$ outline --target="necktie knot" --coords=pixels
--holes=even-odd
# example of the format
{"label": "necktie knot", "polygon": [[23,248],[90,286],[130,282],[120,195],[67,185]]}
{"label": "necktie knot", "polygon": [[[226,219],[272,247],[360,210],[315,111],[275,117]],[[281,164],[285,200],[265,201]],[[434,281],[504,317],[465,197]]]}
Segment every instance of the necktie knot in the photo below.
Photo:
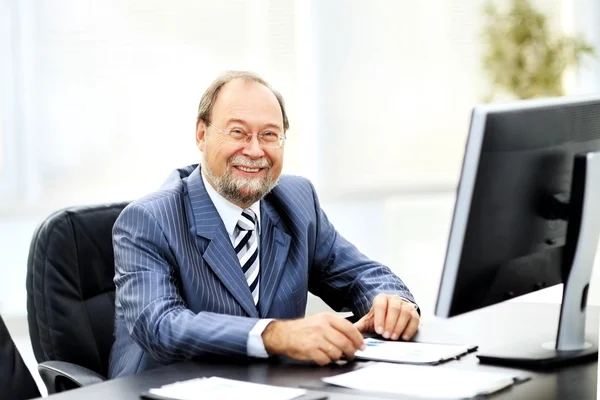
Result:
{"label": "necktie knot", "polygon": [[255,230],[256,226],[256,215],[251,209],[247,209],[242,211],[241,215],[238,221],[238,226],[240,230],[247,231],[251,231]]}

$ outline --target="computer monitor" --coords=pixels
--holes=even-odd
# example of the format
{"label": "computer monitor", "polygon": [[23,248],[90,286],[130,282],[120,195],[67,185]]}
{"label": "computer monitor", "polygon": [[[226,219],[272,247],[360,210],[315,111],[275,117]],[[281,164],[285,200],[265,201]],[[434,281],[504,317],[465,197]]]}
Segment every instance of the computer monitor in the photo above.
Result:
{"label": "computer monitor", "polygon": [[493,354],[477,354],[482,363],[522,367],[551,367],[597,357],[597,338],[585,338],[585,319],[588,289],[600,231],[600,95],[566,97],[477,106],[473,109],[443,270],[435,311],[436,316],[447,318],[502,302],[537,290],[564,283],[564,288],[556,340],[551,343],[530,343],[518,348],[512,346]]}

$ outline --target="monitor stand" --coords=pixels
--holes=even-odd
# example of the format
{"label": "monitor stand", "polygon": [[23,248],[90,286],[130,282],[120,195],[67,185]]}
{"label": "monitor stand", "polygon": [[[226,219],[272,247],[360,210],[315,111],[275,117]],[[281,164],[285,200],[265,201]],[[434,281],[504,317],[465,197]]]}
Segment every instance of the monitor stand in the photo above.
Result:
{"label": "monitor stand", "polygon": [[532,342],[513,345],[509,348],[501,348],[496,351],[482,353],[477,355],[481,363],[531,369],[546,369],[564,366],[598,358],[598,337],[585,337],[585,326],[587,299],[589,284],[596,253],[599,245],[600,229],[600,174],[600,152],[575,155],[568,216],[567,237],[564,252],[565,263],[563,270],[567,275],[564,279],[564,288],[556,341],[548,342]]}

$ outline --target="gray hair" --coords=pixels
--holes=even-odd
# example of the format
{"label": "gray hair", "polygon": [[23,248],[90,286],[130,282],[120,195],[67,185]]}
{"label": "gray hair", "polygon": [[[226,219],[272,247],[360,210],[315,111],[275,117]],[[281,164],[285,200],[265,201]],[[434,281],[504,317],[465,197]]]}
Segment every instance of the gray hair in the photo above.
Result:
{"label": "gray hair", "polygon": [[268,88],[274,94],[277,99],[281,109],[283,118],[284,131],[289,130],[289,122],[285,108],[284,100],[281,94],[270,86],[264,79],[254,72],[246,71],[228,71],[215,79],[203,94],[199,104],[197,119],[198,121],[202,120],[206,123],[211,123],[211,114],[219,92],[222,87],[227,83],[236,79],[241,79],[247,82],[256,82]]}

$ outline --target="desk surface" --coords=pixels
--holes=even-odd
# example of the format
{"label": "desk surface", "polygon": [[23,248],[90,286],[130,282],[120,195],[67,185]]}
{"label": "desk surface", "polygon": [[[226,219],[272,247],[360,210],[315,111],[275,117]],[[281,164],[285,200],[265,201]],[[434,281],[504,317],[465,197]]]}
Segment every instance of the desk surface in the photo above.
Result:
{"label": "desk surface", "polygon": [[[176,381],[205,376],[216,376],[253,382],[292,387],[302,387],[318,392],[327,392],[330,400],[392,398],[387,394],[355,392],[347,389],[330,386],[321,382],[320,378],[346,372],[365,364],[361,362],[341,363],[323,367],[287,360],[225,360],[221,359],[179,363],[162,367],[133,376],[118,379],[52,396],[55,400],[76,400],[137,399],[140,393],[151,388]],[[542,342],[542,333],[548,339],[554,339],[559,313],[558,305],[540,304],[506,303],[446,320],[436,320],[423,324],[414,340],[426,342],[477,344],[481,350],[539,337]],[[597,394],[597,360],[551,372],[541,372],[528,371],[532,379],[490,397],[494,399],[595,399]],[[480,365],[474,353],[459,360],[439,365],[438,368],[462,368],[472,370],[501,370],[497,367]],[[597,307],[590,307],[586,326],[589,333],[598,338],[599,319]],[[400,397],[393,398],[413,399],[413,397]],[[397,379],[401,385],[401,377]]]}

